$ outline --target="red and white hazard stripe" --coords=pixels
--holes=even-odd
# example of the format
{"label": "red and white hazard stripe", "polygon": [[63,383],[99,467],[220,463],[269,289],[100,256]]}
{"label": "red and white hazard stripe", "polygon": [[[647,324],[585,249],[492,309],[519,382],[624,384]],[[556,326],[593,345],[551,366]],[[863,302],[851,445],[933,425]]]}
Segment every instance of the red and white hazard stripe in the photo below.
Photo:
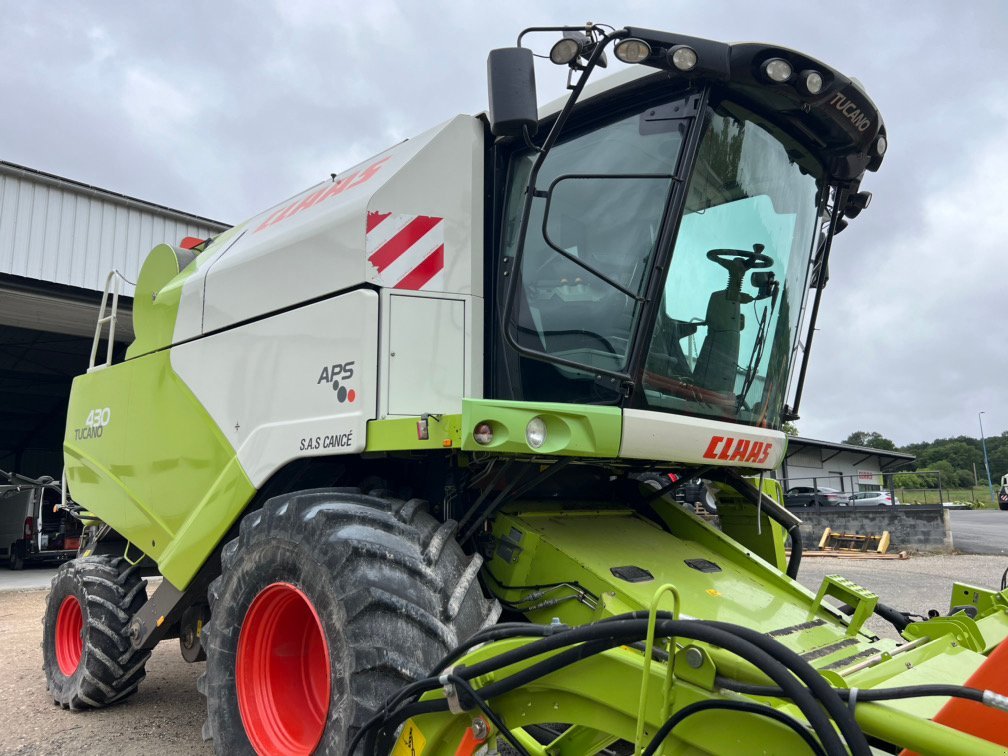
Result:
{"label": "red and white hazard stripe", "polygon": [[383,287],[413,290],[439,290],[444,288],[444,219],[435,217],[373,212],[369,212],[367,218],[365,252],[371,267],[369,279]]}

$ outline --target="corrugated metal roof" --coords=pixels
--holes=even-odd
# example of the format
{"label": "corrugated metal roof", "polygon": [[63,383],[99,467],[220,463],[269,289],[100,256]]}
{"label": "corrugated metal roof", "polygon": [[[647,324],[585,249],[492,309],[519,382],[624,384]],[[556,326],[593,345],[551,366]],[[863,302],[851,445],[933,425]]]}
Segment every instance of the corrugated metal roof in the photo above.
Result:
{"label": "corrugated metal roof", "polygon": [[[148,252],[159,242],[177,243],[185,236],[208,238],[228,228],[226,224],[0,160],[0,273],[98,291],[103,290],[108,272],[115,267],[133,282]],[[132,286],[122,292],[132,296]]]}

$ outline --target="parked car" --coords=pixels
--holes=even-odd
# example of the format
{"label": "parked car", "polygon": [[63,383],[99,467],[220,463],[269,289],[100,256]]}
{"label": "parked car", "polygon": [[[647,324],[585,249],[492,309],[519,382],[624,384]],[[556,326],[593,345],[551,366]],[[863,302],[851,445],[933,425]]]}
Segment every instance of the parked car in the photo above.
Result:
{"label": "parked car", "polygon": [[1003,510],[1008,510],[1008,473],[1001,478],[1001,486],[998,496],[999,509]]}
{"label": "parked car", "polygon": [[890,492],[885,490],[871,491],[856,492],[850,495],[850,506],[884,506],[901,505],[898,498],[894,499]]}
{"label": "parked car", "polygon": [[831,506],[846,506],[850,500],[850,495],[831,487],[820,486],[816,488],[799,486],[789,489],[785,495],[785,506],[790,507]]}
{"label": "parked car", "polygon": [[79,545],[82,527],[80,522],[63,510],[54,510],[53,505],[61,500],[59,493],[44,485],[19,484],[0,487],[0,557],[5,558],[10,569],[21,569],[25,564],[49,561],[60,561],[75,558]]}

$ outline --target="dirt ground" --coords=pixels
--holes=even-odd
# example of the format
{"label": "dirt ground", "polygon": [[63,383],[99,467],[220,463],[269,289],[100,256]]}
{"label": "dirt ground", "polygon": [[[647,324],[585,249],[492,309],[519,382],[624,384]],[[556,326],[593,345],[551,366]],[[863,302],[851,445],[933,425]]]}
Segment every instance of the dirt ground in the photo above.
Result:
{"label": "dirt ground", "polygon": [[72,713],[54,705],[45,687],[40,646],[42,618],[47,590],[0,591],[0,733],[0,754],[95,754],[125,756],[136,754],[213,754],[212,747],[202,741],[200,733],[205,714],[204,698],[196,691],[196,679],[204,671],[205,663],[188,664],[181,658],[177,641],[166,641],[156,648],[147,666],[147,676],[136,694],[120,705],[104,710]]}
{"label": "dirt ground", "polygon": [[[147,666],[147,677],[136,694],[121,705],[100,711],[70,712],[53,705],[44,685],[40,645],[41,625],[47,590],[0,590],[0,754],[94,754],[137,755],[212,754],[212,748],[201,740],[201,728],[205,715],[205,701],[196,689],[196,679],[203,672],[205,663],[187,664],[181,658],[176,640],[167,641],[156,648]],[[915,557],[905,561],[872,561],[811,558],[804,561],[799,579],[814,591],[826,574],[842,574],[879,594],[883,601],[902,609],[923,613],[930,607],[946,612],[952,579],[958,578],[987,587],[997,587],[1008,559],[992,556],[945,556]],[[872,631],[895,638],[892,628],[874,618],[869,622]]]}

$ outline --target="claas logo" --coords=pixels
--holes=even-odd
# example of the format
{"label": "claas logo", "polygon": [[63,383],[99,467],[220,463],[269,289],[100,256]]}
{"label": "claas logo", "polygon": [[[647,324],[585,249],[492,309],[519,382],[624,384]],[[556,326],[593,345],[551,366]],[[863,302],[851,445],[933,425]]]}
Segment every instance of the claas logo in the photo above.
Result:
{"label": "claas logo", "polygon": [[773,448],[773,444],[768,442],[752,441],[745,439],[736,439],[729,437],[713,436],[707,448],[702,456],[706,459],[713,459],[746,463],[762,464],[766,463]]}

